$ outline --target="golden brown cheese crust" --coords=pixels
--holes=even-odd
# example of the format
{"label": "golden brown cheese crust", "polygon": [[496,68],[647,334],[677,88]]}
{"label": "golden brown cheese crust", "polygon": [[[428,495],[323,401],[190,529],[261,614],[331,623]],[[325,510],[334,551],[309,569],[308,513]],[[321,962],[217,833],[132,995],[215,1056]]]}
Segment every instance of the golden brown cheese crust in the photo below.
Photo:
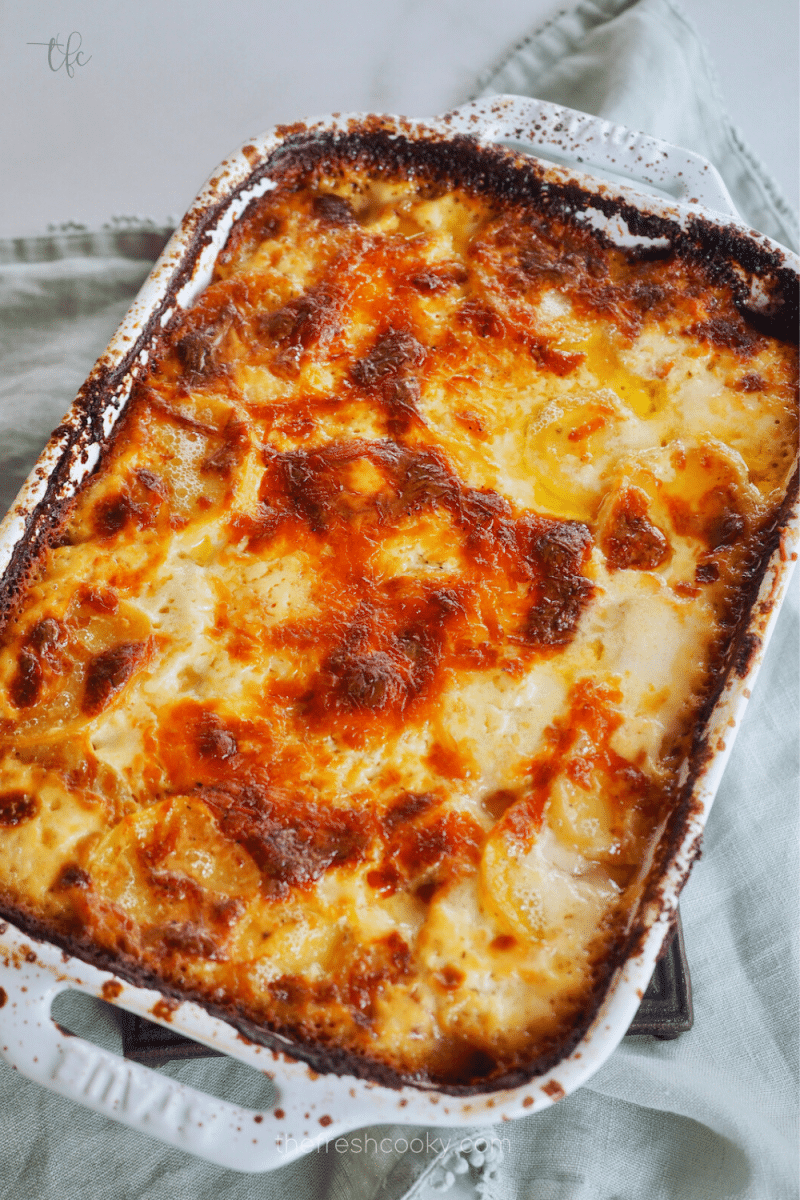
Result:
{"label": "golden brown cheese crust", "polygon": [[617,250],[588,226],[521,202],[502,205],[469,186],[443,188],[357,169],[313,167],[253,202],[228,239],[210,286],[166,333],[97,473],[83,490],[6,628],[1,663],[0,893],[6,911],[175,994],[195,997],[257,1030],[285,1033],[319,1065],[458,1089],[497,1086],[552,1063],[584,1029],[628,936],[663,833],[680,803],[700,719],[715,694],[792,470],[796,432],[796,351],[744,319],[729,285],[687,254]]}

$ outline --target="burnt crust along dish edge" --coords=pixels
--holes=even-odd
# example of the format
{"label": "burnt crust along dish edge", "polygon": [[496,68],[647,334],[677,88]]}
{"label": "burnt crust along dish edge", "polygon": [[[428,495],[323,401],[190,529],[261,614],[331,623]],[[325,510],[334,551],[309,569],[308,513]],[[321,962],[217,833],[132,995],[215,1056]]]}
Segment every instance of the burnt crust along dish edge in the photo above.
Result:
{"label": "burnt crust along dish edge", "polygon": [[[26,523],[25,538],[14,549],[0,588],[0,628],[5,626],[33,561],[64,521],[75,494],[69,482],[72,466],[85,460],[90,444],[101,449],[93,473],[114,436],[102,426],[107,403],[130,372],[137,373],[137,359],[151,352],[163,329],[166,314],[174,314],[178,293],[192,281],[200,257],[222,216],[235,200],[262,181],[276,176],[301,178],[324,160],[333,172],[340,161],[379,173],[412,168],[434,186],[458,183],[502,204],[534,197],[545,210],[568,219],[597,207],[608,219],[619,215],[632,235],[657,242],[664,239],[679,253],[702,264],[711,277],[732,287],[738,309],[759,331],[783,340],[794,340],[800,319],[800,282],[779,251],[756,240],[760,235],[698,215],[691,216],[685,229],[673,219],[650,213],[599,188],[594,192],[573,181],[554,182],[545,164],[459,134],[448,138],[401,122],[399,136],[383,117],[372,117],[346,132],[319,131],[301,124],[276,128],[277,136],[285,138],[244,180],[224,192],[224,178],[212,177],[207,188],[212,198],[190,208],[178,232],[185,248],[179,255],[170,242],[154,272],[171,267],[166,291],[146,319],[133,345],[113,362],[107,353],[98,360],[66,418],[53,432],[48,447],[63,443],[48,476],[46,494],[29,510],[18,502],[12,510]],[[759,279],[761,294],[756,304],[744,273]],[[246,144],[241,153],[252,159],[259,158],[255,148]],[[597,232],[601,244],[613,245],[607,235]],[[44,469],[37,464],[33,472],[43,478]],[[213,199],[217,188],[224,193]]]}
{"label": "burnt crust along dish edge", "polygon": [[[759,330],[786,340],[798,322],[797,278],[778,253],[733,226],[720,226],[703,216],[692,216],[684,227],[667,217],[647,213],[601,189],[593,192],[568,179],[558,180],[541,164],[461,135],[443,137],[400,126],[399,134],[380,117],[344,132],[320,131],[300,125],[278,131],[283,141],[231,191],[189,212],[183,226],[184,252],[173,271],[164,295],[147,317],[137,338],[116,362],[102,357],[84,386],[68,419],[55,431],[50,445],[63,441],[41,500],[28,512],[15,509],[27,532],[14,548],[0,592],[0,616],[6,624],[44,547],[55,543],[74,501],[73,468],[87,457],[89,445],[100,447],[96,465],[77,486],[83,489],[115,438],[116,425],[109,429],[104,419],[108,404],[156,342],[180,291],[189,283],[221,217],[232,202],[265,178],[301,179],[324,162],[327,170],[342,162],[376,172],[407,170],[433,187],[459,184],[501,205],[534,195],[542,208],[564,218],[598,208],[607,217],[620,216],[634,236],[657,241],[665,239],[687,257],[703,263],[710,276],[733,287],[741,313]],[[695,727],[690,770],[657,852],[657,858],[634,925],[610,957],[569,1040],[520,1071],[512,1072],[485,1085],[453,1086],[400,1076],[389,1068],[342,1050],[310,1043],[288,1045],[282,1029],[257,1029],[233,1006],[214,1007],[206,998],[170,988],[131,960],[112,955],[72,934],[48,931],[31,914],[6,908],[3,914],[31,936],[57,945],[67,952],[138,985],[154,987],[177,1000],[194,1000],[253,1039],[307,1062],[316,1070],[353,1075],[394,1087],[409,1083],[458,1096],[513,1087],[549,1070],[572,1051],[591,1025],[616,970],[639,951],[659,911],[673,912],[678,894],[700,849],[699,836],[684,855],[686,865],[677,889],[671,883],[665,896],[665,875],[685,842],[687,828],[698,807],[697,786],[719,749],[707,731],[715,705],[732,677],[744,678],[757,651],[774,603],[770,596],[757,601],[768,566],[798,499],[797,470],[780,511],[762,534],[727,651]],[[756,306],[748,274],[761,280],[761,302]]]}

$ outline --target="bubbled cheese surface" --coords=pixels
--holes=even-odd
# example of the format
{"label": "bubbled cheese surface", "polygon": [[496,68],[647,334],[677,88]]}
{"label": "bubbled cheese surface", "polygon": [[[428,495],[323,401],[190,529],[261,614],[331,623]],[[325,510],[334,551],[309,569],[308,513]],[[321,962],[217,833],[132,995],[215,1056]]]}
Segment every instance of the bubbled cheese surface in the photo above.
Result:
{"label": "bubbled cheese surface", "polygon": [[675,255],[648,261],[601,245],[590,231],[523,209],[507,211],[467,192],[318,171],[303,188],[278,188],[249,209],[230,238],[210,286],[167,336],[134,392],[114,444],[39,569],[7,629],[0,667],[0,890],[5,906],[117,955],[121,964],[316,1047],[343,1050],[369,1074],[480,1087],[548,1058],[589,1015],[631,923],[689,754],[695,719],[713,686],[753,548],[785,490],[793,461],[795,356],[787,346],[749,330],[725,291]]}

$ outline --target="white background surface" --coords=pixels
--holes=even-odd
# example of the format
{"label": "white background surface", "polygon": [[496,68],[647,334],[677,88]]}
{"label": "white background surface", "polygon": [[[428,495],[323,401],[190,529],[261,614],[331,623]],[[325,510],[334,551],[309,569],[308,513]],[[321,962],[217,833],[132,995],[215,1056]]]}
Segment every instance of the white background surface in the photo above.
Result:
{"label": "white background surface", "polygon": [[[114,215],[140,215],[162,222],[182,215],[205,178],[232,149],[272,125],[332,111],[386,111],[427,117],[467,99],[478,77],[546,18],[571,5],[545,0],[228,0],[223,4],[200,0],[182,6],[174,0],[147,0],[123,7],[92,0],[0,0],[0,159],[3,176],[0,237],[43,233],[49,226],[75,220],[95,230]],[[716,64],[722,93],[735,124],[796,208],[798,188],[798,11],[796,0],[684,0],[684,9],[696,25]],[[63,45],[72,31],[81,38],[82,66],[50,68],[46,42],[59,34]]]}

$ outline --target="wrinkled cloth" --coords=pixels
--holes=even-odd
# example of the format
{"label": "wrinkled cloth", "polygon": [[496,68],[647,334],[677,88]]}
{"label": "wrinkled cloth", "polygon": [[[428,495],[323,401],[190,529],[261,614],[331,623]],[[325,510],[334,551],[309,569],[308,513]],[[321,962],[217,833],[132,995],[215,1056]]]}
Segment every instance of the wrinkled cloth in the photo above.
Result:
{"label": "wrinkled cloth", "polygon": [[[681,908],[694,992],[695,1027],[672,1043],[628,1037],[589,1083],[548,1111],[494,1128],[461,1131],[388,1127],[369,1130],[379,1148],[368,1152],[350,1135],[346,1153],[325,1149],[266,1175],[250,1176],[214,1167],[122,1127],[20,1078],[0,1059],[0,1200],[218,1200],[323,1200],[427,1200],[443,1194],[455,1200],[789,1200],[797,1197],[798,665],[799,597],[796,578],[774,635],[708,824],[703,853],[682,896]],[[476,94],[515,91],[581,108],[698,150],[714,160],[747,222],[787,244],[796,245],[796,222],[778,191],[731,126],[723,110],[708,58],[686,17],[666,0],[586,0],[530,37],[479,83]],[[147,273],[153,254],[153,234],[123,238],[89,235],[5,243],[0,248],[0,500],[6,507]],[[161,1071],[242,1104],[263,1104],[263,1079],[227,1058],[172,1063]],[[57,1015],[62,1024],[119,1052],[119,1028],[100,1004],[64,998]]]}
{"label": "wrinkled cloth", "polygon": [[742,217],[753,227],[796,251],[798,247],[798,220],[770,175],[741,137],[727,115],[709,54],[686,15],[669,0],[585,0],[576,7],[561,15],[516,47],[508,58],[479,81],[475,96],[509,93],[528,95],[584,111],[650,134],[703,155],[719,169]]}

